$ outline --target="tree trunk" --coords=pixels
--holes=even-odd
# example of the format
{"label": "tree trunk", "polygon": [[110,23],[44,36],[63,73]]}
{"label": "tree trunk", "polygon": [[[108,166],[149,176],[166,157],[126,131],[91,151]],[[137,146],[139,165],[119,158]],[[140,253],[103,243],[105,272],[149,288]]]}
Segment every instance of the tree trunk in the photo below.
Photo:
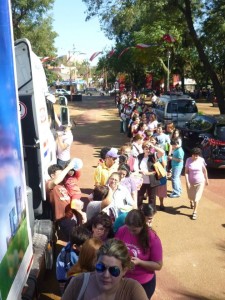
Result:
{"label": "tree trunk", "polygon": [[205,68],[205,69],[208,73],[211,80],[213,84],[214,89],[218,102],[218,106],[221,114],[225,114],[225,104],[223,87],[222,86],[215,71],[209,61],[207,56],[204,51],[203,46],[198,38],[198,37],[193,24],[192,14],[191,7],[191,0],[185,0],[185,10],[181,9],[185,17],[189,30],[191,36],[198,52],[200,60],[201,60]]}

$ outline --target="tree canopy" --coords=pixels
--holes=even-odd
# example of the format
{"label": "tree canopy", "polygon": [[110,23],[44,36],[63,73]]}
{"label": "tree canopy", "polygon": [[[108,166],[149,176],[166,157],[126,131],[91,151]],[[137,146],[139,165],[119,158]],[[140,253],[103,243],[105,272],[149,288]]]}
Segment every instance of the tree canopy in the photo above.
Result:
{"label": "tree canopy", "polygon": [[[218,99],[219,108],[221,113],[225,113],[224,90],[225,57],[224,53],[225,29],[225,6],[223,1],[215,0],[160,0],[156,1],[150,0],[82,0],[87,6],[87,20],[98,14],[102,28],[108,37],[115,39],[116,44],[115,49],[118,54],[122,49],[133,46],[138,43],[153,44],[159,45],[143,50],[133,49],[125,54],[119,64],[121,71],[132,72],[136,70],[135,65],[144,69],[152,70],[156,73],[160,74],[168,72],[166,62],[168,49],[171,53],[171,70],[178,72],[183,76],[190,76],[195,79],[198,83],[203,84],[212,83],[216,95]],[[167,43],[162,41],[162,36],[168,33],[175,37],[176,43]],[[117,70],[118,64],[114,61],[115,65],[110,66]],[[133,66],[135,70],[130,67]]]}
{"label": "tree canopy", "polygon": [[28,38],[30,40],[33,49],[36,54],[40,56],[54,56],[56,52],[56,48],[54,46],[54,39],[56,38],[57,34],[53,29],[52,23],[53,19],[48,13],[52,8],[55,0],[11,0],[12,11],[12,15],[14,34],[14,39],[24,38]]}

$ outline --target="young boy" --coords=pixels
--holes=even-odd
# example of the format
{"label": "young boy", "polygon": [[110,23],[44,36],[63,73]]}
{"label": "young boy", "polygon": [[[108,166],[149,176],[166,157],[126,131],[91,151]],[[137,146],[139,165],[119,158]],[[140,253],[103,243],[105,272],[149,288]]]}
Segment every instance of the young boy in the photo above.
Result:
{"label": "young boy", "polygon": [[78,226],[80,227],[74,227],[72,231],[70,236],[70,240],[65,247],[63,247],[57,258],[56,263],[56,277],[59,283],[61,293],[63,293],[65,284],[67,279],[66,275],[68,270],[72,267],[71,266],[77,263],[79,254],[81,248],[83,243],[89,238],[91,237],[88,229],[82,226]]}
{"label": "young boy", "polygon": [[182,192],[182,187],[180,178],[182,171],[184,163],[184,152],[181,146],[180,147],[180,143],[179,139],[175,139],[171,141],[171,145],[173,150],[173,155],[169,155],[168,158],[171,162],[172,170],[172,178],[171,176],[172,182],[172,186],[173,190],[171,194],[168,196],[171,198],[175,198],[180,197],[180,196]]}

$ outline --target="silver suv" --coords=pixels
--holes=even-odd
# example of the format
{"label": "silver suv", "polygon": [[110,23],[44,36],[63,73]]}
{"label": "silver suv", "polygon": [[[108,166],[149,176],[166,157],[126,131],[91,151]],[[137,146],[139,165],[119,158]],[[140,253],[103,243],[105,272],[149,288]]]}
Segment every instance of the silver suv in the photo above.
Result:
{"label": "silver suv", "polygon": [[104,96],[105,94],[105,92],[104,91],[100,91],[96,88],[86,88],[85,93],[86,95],[93,96]]}

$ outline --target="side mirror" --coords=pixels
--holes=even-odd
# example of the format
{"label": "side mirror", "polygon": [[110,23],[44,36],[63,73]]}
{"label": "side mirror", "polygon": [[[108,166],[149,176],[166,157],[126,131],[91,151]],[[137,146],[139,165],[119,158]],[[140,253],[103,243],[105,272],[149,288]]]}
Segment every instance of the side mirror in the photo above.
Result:
{"label": "side mirror", "polygon": [[65,106],[67,106],[68,102],[66,97],[64,96],[60,96],[59,99],[59,104]]}
{"label": "side mirror", "polygon": [[60,117],[61,125],[64,126],[71,126],[70,119],[69,111],[68,107],[64,106],[61,106],[60,109]]}

